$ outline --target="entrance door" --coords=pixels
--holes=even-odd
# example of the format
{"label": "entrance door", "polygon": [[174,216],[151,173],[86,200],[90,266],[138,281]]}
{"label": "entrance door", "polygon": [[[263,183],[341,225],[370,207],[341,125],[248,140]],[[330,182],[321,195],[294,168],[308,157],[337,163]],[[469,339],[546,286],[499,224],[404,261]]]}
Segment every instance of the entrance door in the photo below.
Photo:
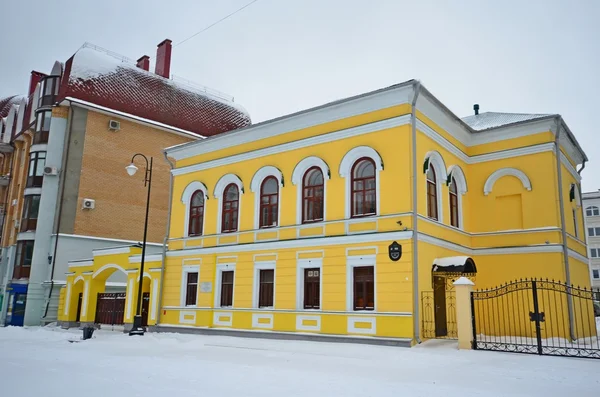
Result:
{"label": "entrance door", "polygon": [[27,297],[27,293],[15,293],[13,296],[12,315],[10,325],[15,326],[23,326],[24,322],[24,317]]}
{"label": "entrance door", "polygon": [[150,295],[147,291],[146,293],[143,293],[142,302],[142,326],[147,327],[148,325],[148,313],[149,307]]}
{"label": "entrance door", "polygon": [[78,300],[78,304],[77,309],[76,320],[75,320],[78,324],[80,321],[81,310],[82,300],[82,293],[79,293]]}
{"label": "entrance door", "polygon": [[447,324],[446,301],[446,278],[438,276],[433,276],[434,302],[435,331],[436,337],[440,337],[447,336]]}

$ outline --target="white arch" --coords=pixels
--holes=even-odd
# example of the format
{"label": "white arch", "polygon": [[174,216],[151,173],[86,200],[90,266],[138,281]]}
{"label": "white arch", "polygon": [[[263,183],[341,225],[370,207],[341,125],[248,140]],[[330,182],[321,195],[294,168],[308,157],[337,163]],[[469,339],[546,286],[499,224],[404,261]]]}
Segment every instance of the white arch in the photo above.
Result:
{"label": "white arch", "polygon": [[79,276],[78,277],[74,279],[73,284],[74,285],[76,285],[78,281],[84,281],[83,275],[82,277],[81,275]]}
{"label": "white arch", "polygon": [[244,193],[243,184],[240,178],[236,175],[231,173],[225,175],[220,178],[215,187],[213,194],[214,198],[221,198],[224,190],[229,184],[233,183],[237,185],[239,190],[240,195]]}
{"label": "white arch", "polygon": [[61,62],[57,61],[56,60],[51,71],[50,76],[62,76],[63,66]]}
{"label": "white arch", "polygon": [[300,161],[293,170],[291,181],[292,179],[292,184],[297,186],[296,216],[298,225],[302,223],[303,193],[302,185],[304,176],[309,169],[313,167],[317,167],[322,171],[323,177],[323,221],[326,220],[327,182],[330,178],[330,172],[328,164],[320,158],[315,156],[309,156]]}
{"label": "white arch", "polygon": [[441,181],[446,181],[448,177],[447,171],[443,158],[439,152],[435,151],[429,151],[425,156],[425,160],[424,173],[427,173],[430,164],[432,164],[437,173],[437,178],[443,180]]}
{"label": "white arch", "polygon": [[341,177],[348,177],[351,173],[352,167],[357,160],[364,157],[371,158],[375,162],[376,170],[379,171],[383,170],[383,162],[378,152],[372,148],[367,146],[360,146],[350,150],[343,158],[340,164],[339,173]]}
{"label": "white arch", "polygon": [[383,168],[383,162],[378,152],[372,148],[367,146],[360,146],[350,150],[343,158],[340,164],[339,171],[340,176],[346,179],[345,184],[345,218],[348,219],[351,217],[351,179],[352,168],[356,161],[365,157],[372,159],[374,161],[376,170],[376,214],[380,215],[380,180],[379,173]]}
{"label": "white arch", "polygon": [[579,208],[581,207],[582,203],[581,197],[578,185],[576,184],[571,184],[571,190],[573,190],[573,198],[575,201],[576,207]]}
{"label": "white arch", "polygon": [[214,197],[218,199],[217,224],[217,233],[221,233],[222,223],[222,208],[223,204],[222,201],[224,189],[230,184],[233,183],[238,187],[239,192],[238,217],[237,216],[238,221],[237,230],[240,231],[241,213],[241,197],[244,193],[243,185],[241,179],[237,176],[231,173],[225,175],[220,178],[215,187],[214,192]]}
{"label": "white arch", "polygon": [[447,182],[447,186],[451,183],[453,177],[456,182],[457,192],[463,195],[468,191],[467,185],[466,178],[463,171],[461,167],[457,165],[451,165],[448,169],[447,176],[448,174]]}
{"label": "white arch", "polygon": [[[208,194],[208,190],[205,184],[199,181],[194,181],[186,186],[182,195],[181,200],[185,207],[184,229],[183,236],[188,238],[189,234],[189,219],[191,200],[192,196],[195,192],[199,190],[203,193],[205,200],[209,198]],[[203,221],[202,230],[204,233],[204,228],[205,220],[206,216],[203,216]]]}
{"label": "white arch", "polygon": [[253,177],[251,183],[250,187],[252,192],[256,193],[260,191],[261,183],[262,185],[263,180],[269,176],[274,176],[277,180],[280,187],[284,186],[284,181],[282,172],[277,168],[273,166],[264,166],[258,170]]}
{"label": "white arch", "polygon": [[103,266],[95,272],[93,273],[92,278],[95,278],[103,272],[104,270],[112,268],[116,269],[120,271],[125,274],[127,274],[127,271],[121,267],[115,264],[107,264]]}
{"label": "white arch", "polygon": [[313,167],[317,167],[321,169],[325,180],[330,180],[330,173],[328,165],[321,158],[314,156],[309,156],[300,161],[296,166],[293,171],[291,180],[293,185],[301,185],[304,176],[307,170]]}
{"label": "white arch", "polygon": [[251,182],[251,190],[254,194],[255,198],[254,203],[254,229],[258,229],[260,226],[260,191],[262,183],[266,177],[272,176],[276,178],[279,186],[278,193],[278,205],[277,226],[279,226],[281,209],[281,188],[284,184],[283,174],[279,169],[273,166],[262,166],[255,174]]}
{"label": "white arch", "polygon": [[529,179],[525,173],[520,170],[513,168],[503,168],[498,170],[497,170],[490,175],[486,181],[484,187],[484,195],[487,195],[491,192],[496,181],[502,177],[507,176],[513,176],[519,179],[526,190],[531,191],[532,189],[531,183]]}

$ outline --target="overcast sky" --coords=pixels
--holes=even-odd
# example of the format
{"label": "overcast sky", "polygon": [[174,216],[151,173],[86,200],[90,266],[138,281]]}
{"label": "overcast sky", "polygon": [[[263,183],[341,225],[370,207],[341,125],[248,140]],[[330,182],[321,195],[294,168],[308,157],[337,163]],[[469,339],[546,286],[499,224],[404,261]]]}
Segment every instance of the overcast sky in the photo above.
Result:
{"label": "overcast sky", "polygon": [[[583,191],[600,190],[600,131],[594,120],[599,105],[600,71],[600,0],[458,0],[454,1],[434,0],[260,0],[254,4],[207,31],[174,48],[171,73],[230,94],[249,111],[254,123],[414,78],[418,80],[460,117],[471,114],[473,103],[479,103],[482,111],[534,113],[561,113],[590,159],[583,173]],[[96,1],[74,0],[24,0],[3,2],[0,15],[0,31],[3,37],[0,64],[0,97],[15,94],[26,94],[31,69],[48,73],[55,60],[65,61],[86,41],[135,59],[144,54],[154,57],[156,44],[168,37],[176,44],[245,4],[251,0],[110,0]]]}

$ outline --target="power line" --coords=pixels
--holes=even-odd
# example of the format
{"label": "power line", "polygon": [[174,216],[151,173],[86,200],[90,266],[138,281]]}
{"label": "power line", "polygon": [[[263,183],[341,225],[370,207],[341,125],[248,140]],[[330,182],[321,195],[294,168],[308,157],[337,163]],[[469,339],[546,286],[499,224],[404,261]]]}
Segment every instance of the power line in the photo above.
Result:
{"label": "power line", "polygon": [[174,45],[174,47],[178,46],[183,43],[202,33],[206,31],[212,27],[225,20],[246,8],[258,1],[259,0],[254,0],[240,8],[224,17],[201,30],[189,37],[185,39]]}

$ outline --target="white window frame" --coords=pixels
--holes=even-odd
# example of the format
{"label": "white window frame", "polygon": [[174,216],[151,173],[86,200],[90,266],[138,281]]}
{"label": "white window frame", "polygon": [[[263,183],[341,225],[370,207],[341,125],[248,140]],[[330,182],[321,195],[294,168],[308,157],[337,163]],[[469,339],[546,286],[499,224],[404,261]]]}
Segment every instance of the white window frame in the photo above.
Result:
{"label": "white window frame", "polygon": [[376,181],[376,216],[380,216],[380,173],[383,169],[383,162],[378,152],[373,148],[366,146],[360,146],[352,149],[344,156],[340,164],[339,171],[340,177],[345,178],[345,219],[351,219],[352,210],[352,197],[351,192],[352,174],[352,170],[357,160],[365,157],[370,159],[374,162],[376,171],[375,175]]}
{"label": "white window frame", "polygon": [[[376,255],[364,255],[366,256],[347,257],[347,266],[346,271],[347,275],[346,284],[346,307],[348,312],[357,313],[377,313],[377,270]],[[373,266],[374,270],[374,310],[372,311],[354,310],[354,297],[353,293],[354,289],[354,274],[353,272],[355,267],[363,267],[366,266]]]}
{"label": "white window frame", "polygon": [[[466,194],[468,190],[466,179],[463,171],[461,167],[457,165],[452,165],[448,168],[447,175],[447,181],[448,187],[453,179],[456,183],[457,197],[458,212],[459,230],[464,230],[463,209],[463,200],[462,196]],[[454,226],[448,224],[452,227]],[[449,211],[450,214],[450,208]]]}
{"label": "white window frame", "polygon": [[281,226],[281,193],[284,181],[282,172],[277,168],[273,166],[264,166],[257,171],[253,177],[251,183],[251,190],[254,194],[255,198],[254,207],[255,210],[254,215],[254,229],[260,229],[260,215],[261,193],[261,187],[264,180],[268,177],[272,176],[276,178],[278,182],[278,214],[277,225],[273,226],[265,226],[264,229],[272,228]]}
{"label": "white window frame", "polygon": [[574,225],[574,234],[576,238],[579,238],[579,227],[577,217],[577,211],[576,209],[572,209],[572,213]]}
{"label": "white window frame", "polygon": [[[598,206],[592,205],[587,207],[586,208],[586,215],[587,217],[596,216],[600,216],[600,208]],[[593,213],[590,215],[587,214],[588,209]],[[595,208],[598,212],[598,214],[596,215],[594,214],[594,210]]]}
{"label": "white window frame", "polygon": [[293,185],[297,187],[296,218],[296,224],[301,225],[303,222],[303,194],[304,186],[303,184],[306,173],[310,168],[317,167],[320,169],[323,175],[323,220],[318,222],[309,222],[312,223],[326,222],[326,207],[327,197],[326,193],[327,187],[327,182],[330,178],[330,173],[329,166],[321,158],[314,156],[310,156],[300,161],[296,166],[293,171],[291,180]]}
{"label": "white window frame", "polygon": [[[236,232],[241,232],[240,227],[242,207],[242,196],[244,192],[243,184],[240,178],[234,174],[229,173],[221,177],[215,186],[214,190],[213,195],[218,201],[217,222],[217,234],[222,234],[222,229],[223,199],[224,189],[229,185],[233,183],[238,187],[239,194],[238,199],[238,223]],[[230,233],[223,233],[226,234],[232,234]]]}
{"label": "white window frame", "polygon": [[[600,233],[596,233],[596,229],[600,229],[600,227],[589,227],[587,228],[588,236],[591,237],[600,237]],[[590,229],[591,230],[593,230],[593,234],[589,234]]]}
{"label": "white window frame", "polygon": [[[181,284],[180,295],[180,307],[197,307],[198,305],[200,289],[200,265],[183,265],[182,268]],[[190,273],[198,273],[198,281],[196,297],[196,301],[194,305],[186,305],[187,287],[187,275]]]}
{"label": "white window frame", "polygon": [[[322,270],[323,258],[312,258],[310,259],[298,259],[297,262],[296,304],[296,308],[298,311],[317,312],[322,311],[323,279],[323,274]],[[320,304],[320,309],[304,309],[304,270],[308,268],[319,268],[319,282]]]}
{"label": "white window frame", "polygon": [[208,190],[205,184],[199,181],[194,181],[187,185],[182,194],[181,201],[184,205],[185,209],[184,232],[183,237],[189,237],[189,223],[191,204],[191,199],[194,193],[199,190],[203,192],[204,196],[204,209],[202,231],[202,235],[204,235],[205,229],[204,230],[206,215],[206,202],[208,199]]}
{"label": "white window frame", "polygon": [[[263,261],[259,262],[255,262],[254,265],[253,295],[253,299],[252,303],[254,308],[260,310],[271,310],[275,308],[276,302],[276,261]],[[260,275],[260,270],[273,270],[273,306],[259,308],[259,297]]]}
{"label": "white window frame", "polygon": [[[592,273],[591,275],[593,280],[599,280],[600,278],[600,269],[592,269]],[[599,277],[594,277],[594,271],[598,272],[599,273]]]}
{"label": "white window frame", "polygon": [[[595,259],[596,259],[600,258],[600,249],[596,247],[590,247],[590,258]],[[595,252],[596,254],[596,256],[594,256],[593,257],[592,252]]]}
{"label": "white window frame", "polygon": [[[235,305],[235,290],[236,268],[236,264],[232,263],[225,263],[221,264],[216,264],[216,276],[214,306],[216,308],[233,308]],[[221,297],[221,293],[222,273],[225,271],[234,271],[233,283],[232,302],[232,306],[220,306]]]}
{"label": "white window frame", "polygon": [[[438,151],[431,151],[425,154],[424,162],[427,162],[427,167],[424,169],[425,179],[424,189],[425,193],[424,197],[428,200],[428,185],[427,174],[430,164],[434,166],[436,182],[437,220],[430,218],[427,212],[427,205],[426,208],[426,218],[435,222],[443,223],[443,216],[444,212],[443,203],[443,194],[442,185],[447,183],[448,177],[446,166],[442,156]],[[459,197],[459,226],[462,225],[462,212],[460,209],[462,201]]]}

